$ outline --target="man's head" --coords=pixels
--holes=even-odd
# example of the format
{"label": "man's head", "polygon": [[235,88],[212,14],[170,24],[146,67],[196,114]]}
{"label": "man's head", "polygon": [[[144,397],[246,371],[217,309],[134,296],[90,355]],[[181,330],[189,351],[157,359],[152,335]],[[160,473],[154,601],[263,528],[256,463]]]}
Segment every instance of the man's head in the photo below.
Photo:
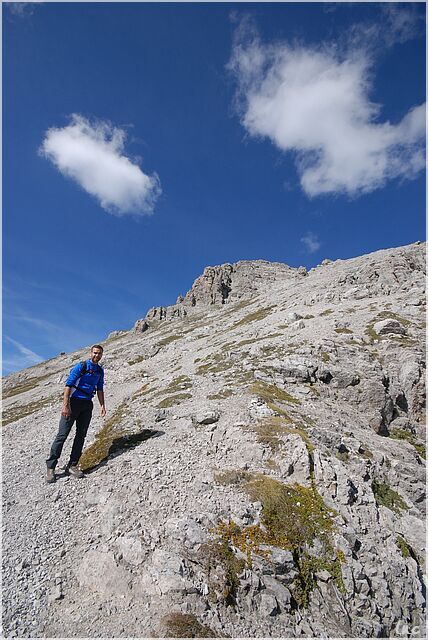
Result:
{"label": "man's head", "polygon": [[103,355],[103,347],[100,345],[93,345],[91,348],[91,361],[94,363],[98,363],[102,357]]}

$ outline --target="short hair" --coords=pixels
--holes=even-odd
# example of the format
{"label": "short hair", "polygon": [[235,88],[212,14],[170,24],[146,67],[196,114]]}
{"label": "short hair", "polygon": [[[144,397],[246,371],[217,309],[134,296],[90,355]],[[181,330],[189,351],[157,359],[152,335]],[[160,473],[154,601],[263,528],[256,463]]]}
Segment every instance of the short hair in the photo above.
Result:
{"label": "short hair", "polygon": [[91,351],[96,348],[101,349],[99,350],[103,351],[103,347],[101,345],[97,344],[91,346]]}

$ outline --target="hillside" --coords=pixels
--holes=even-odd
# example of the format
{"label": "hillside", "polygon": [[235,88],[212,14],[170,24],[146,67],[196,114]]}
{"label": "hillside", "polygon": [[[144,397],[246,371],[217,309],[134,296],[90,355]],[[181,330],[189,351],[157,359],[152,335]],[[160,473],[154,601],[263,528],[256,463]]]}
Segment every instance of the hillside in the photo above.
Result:
{"label": "hillside", "polygon": [[[81,482],[61,475],[53,486],[44,483],[45,461],[58,424],[63,384],[70,367],[88,354],[88,348],[57,357],[3,379],[3,612],[5,637],[311,637],[375,637],[401,635],[423,636],[425,609],[425,244],[417,243],[348,260],[326,261],[309,272],[278,263],[247,261],[206,268],[188,293],[170,307],[153,308],[128,331],[114,331],[103,344],[108,416],[102,422],[96,406],[81,464],[87,475]],[[66,463],[72,442],[69,437],[61,462]]]}

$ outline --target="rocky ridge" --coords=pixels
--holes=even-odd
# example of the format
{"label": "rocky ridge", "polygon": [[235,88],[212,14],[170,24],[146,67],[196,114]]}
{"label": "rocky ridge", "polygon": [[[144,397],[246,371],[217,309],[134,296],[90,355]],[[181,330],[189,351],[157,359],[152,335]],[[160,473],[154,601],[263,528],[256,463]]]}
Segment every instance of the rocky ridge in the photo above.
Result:
{"label": "rocky ridge", "polygon": [[[94,416],[81,462],[87,476],[81,482],[60,475],[55,485],[44,485],[44,460],[56,431],[65,376],[72,365],[86,356],[87,349],[58,357],[7,377],[3,382],[3,625],[7,637],[240,637],[281,636],[304,637],[423,637],[425,614],[425,417],[425,244],[419,243],[342,261],[326,261],[310,271],[262,261],[246,261],[207,268],[188,293],[171,306],[151,309],[130,331],[113,332],[105,342],[106,391],[109,413],[106,422]],[[63,454],[64,464],[71,445],[68,441]]]}

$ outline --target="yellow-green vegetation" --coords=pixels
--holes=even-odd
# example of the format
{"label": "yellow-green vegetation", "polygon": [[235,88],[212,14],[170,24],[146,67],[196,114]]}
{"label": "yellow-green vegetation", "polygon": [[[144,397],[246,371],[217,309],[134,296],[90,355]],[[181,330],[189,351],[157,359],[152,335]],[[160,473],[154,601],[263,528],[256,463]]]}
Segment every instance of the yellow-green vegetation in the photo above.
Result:
{"label": "yellow-green vegetation", "polygon": [[215,394],[209,395],[206,397],[213,400],[220,399],[225,399],[232,396],[234,392],[230,389],[226,388]]}
{"label": "yellow-green vegetation", "polygon": [[329,353],[324,351],[323,350],[320,354],[320,357],[323,362],[326,363],[330,362],[331,359]]}
{"label": "yellow-green vegetation", "polygon": [[275,460],[271,458],[270,457],[267,461],[266,459],[265,465],[268,469],[273,470],[279,470],[279,466]]}
{"label": "yellow-green vegetation", "polygon": [[396,543],[400,550],[404,558],[406,558],[410,556],[410,547],[402,536],[398,535],[396,539]]}
{"label": "yellow-green vegetation", "polygon": [[269,407],[271,403],[289,403],[298,405],[301,404],[299,400],[290,394],[274,385],[268,384],[258,379],[251,387],[251,392],[263,400]]}
{"label": "yellow-green vegetation", "polygon": [[393,335],[389,334],[386,336],[378,335],[374,329],[374,324],[381,320],[388,319],[390,318],[396,320],[406,327],[412,325],[412,322],[396,313],[388,311],[383,311],[378,313],[376,317],[370,322],[365,331],[366,335],[367,335],[374,340],[380,340],[383,338],[394,339],[403,344],[401,346],[412,346],[416,344],[414,340],[406,336],[398,335]]}
{"label": "yellow-green vegetation", "polygon": [[219,373],[227,371],[231,367],[230,363],[224,353],[217,353],[206,357],[201,361],[205,363],[200,365],[199,365],[196,371],[197,374],[200,375]]}
{"label": "yellow-green vegetation", "polygon": [[234,605],[236,601],[236,593],[239,586],[239,575],[245,569],[246,563],[243,559],[237,558],[230,547],[229,541],[222,538],[217,539],[201,545],[198,554],[201,559],[204,569],[207,575],[211,593],[211,599],[215,601],[219,600],[224,602],[228,605]]}
{"label": "yellow-green vegetation", "polygon": [[141,355],[139,356],[138,356],[134,359],[130,361],[128,361],[128,365],[132,366],[145,360],[147,356]]}
{"label": "yellow-green vegetation", "polygon": [[389,486],[387,482],[382,482],[374,479],[371,486],[377,504],[388,508],[399,514],[400,514],[402,510],[408,509],[407,505],[401,496]]}
{"label": "yellow-green vegetation", "polygon": [[244,346],[250,344],[254,344],[261,341],[278,337],[282,337],[282,333],[275,333],[267,335],[256,338],[245,339],[235,344],[236,347]]}
{"label": "yellow-green vegetation", "polygon": [[275,452],[279,449],[282,443],[281,436],[286,435],[285,422],[291,421],[283,417],[276,416],[272,416],[258,423],[252,424],[250,426],[244,427],[248,430],[255,432],[259,443],[263,445],[269,446],[272,451]]}
{"label": "yellow-green vegetation", "polygon": [[2,394],[3,399],[15,396],[30,390],[38,386],[40,382],[45,380],[53,374],[53,372],[47,374],[35,377],[29,378],[21,383],[19,383],[14,387],[4,390]]}
{"label": "yellow-green vegetation", "polygon": [[[215,531],[222,541],[230,548],[231,544],[247,556],[247,565],[251,566],[253,555],[261,555],[268,558],[268,553],[260,548],[261,545],[273,546],[292,551],[298,574],[291,591],[298,606],[308,606],[310,593],[316,584],[315,572],[326,569],[332,576],[340,589],[344,590],[341,574],[341,564],[344,556],[334,548],[331,542],[334,526],[333,518],[337,513],[328,509],[316,489],[313,482],[310,487],[304,487],[298,484],[286,485],[260,473],[253,474],[241,471],[233,478],[252,500],[262,504],[261,524],[241,527],[232,521],[227,523],[221,522]],[[316,557],[311,551],[315,542],[317,542]]]}
{"label": "yellow-green vegetation", "polygon": [[347,328],[343,327],[341,328],[335,328],[334,331],[339,334],[351,334],[353,333],[352,330],[351,330]]}
{"label": "yellow-green vegetation", "polygon": [[184,393],[182,394],[178,394],[164,398],[161,402],[158,403],[157,408],[169,408],[178,404],[179,404],[185,400],[191,398],[192,394]]}
{"label": "yellow-green vegetation", "polygon": [[394,319],[401,323],[404,326],[409,326],[413,323],[411,321],[405,318],[394,312],[386,311],[382,311],[377,314],[377,321],[384,319],[390,319],[388,318]]}
{"label": "yellow-green vegetation", "polygon": [[243,300],[239,302],[226,305],[231,307],[226,309],[222,310],[222,316],[229,315],[245,308],[254,304],[257,302],[258,298],[255,298],[251,300]]}
{"label": "yellow-green vegetation", "polygon": [[301,437],[305,444],[309,455],[313,452],[314,447],[309,438],[302,425],[296,424],[294,420],[287,415],[281,415],[279,416],[271,416],[266,418],[260,422],[249,425],[245,429],[255,432],[259,443],[270,447],[273,452],[278,451],[282,443],[281,437],[290,434],[296,434]]}
{"label": "yellow-green vegetation", "polygon": [[261,320],[269,316],[276,307],[276,305],[272,305],[272,306],[260,309],[252,313],[248,314],[238,321],[232,326],[232,330],[240,326],[248,324],[257,321]]}
{"label": "yellow-green vegetation", "polygon": [[53,402],[60,400],[60,396],[56,397],[50,396],[29,403],[25,405],[13,405],[3,412],[2,417],[2,424],[5,425],[16,421],[34,413],[44,408]]}
{"label": "yellow-green vegetation", "polygon": [[396,439],[404,440],[408,442],[413,446],[421,457],[426,458],[426,449],[424,444],[418,443],[414,435],[403,429],[395,428],[391,428],[389,432],[391,438]]}
{"label": "yellow-green vegetation", "polygon": [[169,335],[162,339],[157,343],[157,346],[162,347],[167,345],[173,342],[174,341],[178,340],[183,336],[181,335]]}
{"label": "yellow-green vegetation", "polygon": [[367,446],[368,445],[362,444],[361,444],[358,450],[359,455],[362,457],[366,459],[373,459],[373,454]]}
{"label": "yellow-green vegetation", "polygon": [[127,401],[125,400],[120,404],[109,418],[105,420],[103,426],[96,435],[95,440],[91,445],[84,450],[80,460],[80,466],[83,471],[87,471],[91,469],[107,458],[111,453],[110,448],[115,438],[123,436],[126,432],[119,428],[124,419],[127,407]]}
{"label": "yellow-green vegetation", "polygon": [[318,315],[322,316],[326,316],[333,313],[333,310],[330,308],[329,308],[325,310]]}
{"label": "yellow-green vegetation", "polygon": [[185,614],[178,612],[172,612],[164,617],[162,620],[164,633],[164,637],[171,638],[208,638],[219,637],[216,633],[206,625],[201,624],[193,614]]}
{"label": "yellow-green vegetation", "polygon": [[[160,390],[155,392],[150,398],[153,399],[162,396],[169,395],[188,390],[192,387],[192,382],[190,378],[184,374],[173,379],[166,388]],[[177,403],[172,401],[172,404],[168,404],[164,406],[172,406]],[[186,396],[186,398],[191,396],[187,394],[181,394]],[[168,400],[167,398],[164,400]]]}

